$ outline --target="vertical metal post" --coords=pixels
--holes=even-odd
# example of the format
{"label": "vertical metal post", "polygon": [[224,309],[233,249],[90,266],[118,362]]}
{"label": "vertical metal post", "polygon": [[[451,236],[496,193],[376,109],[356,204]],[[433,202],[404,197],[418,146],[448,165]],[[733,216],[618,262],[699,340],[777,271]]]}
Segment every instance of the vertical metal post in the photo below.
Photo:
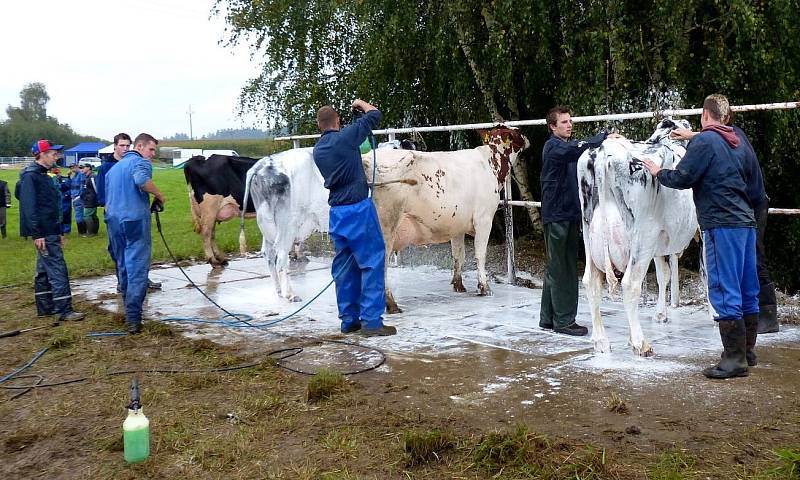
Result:
{"label": "vertical metal post", "polygon": [[506,177],[504,189],[504,204],[503,206],[504,212],[506,244],[507,262],[507,284],[516,285],[516,272],[514,260],[515,256],[514,251],[514,241],[513,218],[512,206],[507,203],[511,198],[512,187],[511,186],[511,176],[509,171],[509,175]]}
{"label": "vertical metal post", "polygon": [[298,139],[293,139],[293,148],[297,149],[300,148],[300,140]]}
{"label": "vertical metal post", "polygon": [[388,132],[388,141],[391,142],[395,140],[395,134],[393,131],[389,131],[391,132]]}

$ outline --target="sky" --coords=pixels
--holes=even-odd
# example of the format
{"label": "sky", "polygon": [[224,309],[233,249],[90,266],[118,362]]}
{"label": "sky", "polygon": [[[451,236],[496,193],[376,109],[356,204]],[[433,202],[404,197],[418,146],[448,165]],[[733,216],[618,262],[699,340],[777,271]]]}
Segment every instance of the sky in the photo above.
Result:
{"label": "sky", "polygon": [[134,136],[143,131],[161,139],[179,133],[190,134],[189,110],[191,105],[192,134],[195,138],[226,128],[264,127],[253,114],[241,119],[235,112],[240,89],[259,73],[258,62],[251,60],[247,46],[225,47],[220,43],[224,38],[225,18],[209,15],[215,0],[4,0],[1,11],[4,41],[0,53],[0,121],[6,119],[5,110],[8,105],[20,106],[19,94],[24,86],[33,82],[43,82],[50,97],[47,107],[48,114],[69,125],[79,134],[96,136],[108,140],[122,130]]}

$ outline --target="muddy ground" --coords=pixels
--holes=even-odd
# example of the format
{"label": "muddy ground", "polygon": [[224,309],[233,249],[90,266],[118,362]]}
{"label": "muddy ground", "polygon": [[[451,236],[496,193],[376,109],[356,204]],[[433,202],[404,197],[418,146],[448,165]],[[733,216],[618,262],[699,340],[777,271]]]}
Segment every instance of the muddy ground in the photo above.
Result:
{"label": "muddy ground", "polygon": [[[634,372],[572,371],[567,375],[552,375],[564,364],[558,355],[532,356],[506,350],[474,350],[451,355],[390,354],[383,368],[348,377],[326,401],[307,401],[308,377],[289,372],[264,359],[267,352],[305,339],[290,338],[269,342],[243,338],[239,344],[217,345],[204,339],[187,338],[173,328],[150,322],[141,337],[87,338],[86,332],[120,328],[122,318],[84,302],[81,307],[90,312],[88,321],[40,330],[0,340],[0,374],[6,375],[47,345],[51,348],[27,373],[36,376],[2,384],[49,383],[86,378],[76,383],[28,391],[4,389],[0,394],[0,471],[2,478],[695,478],[796,478],[800,449],[800,344],[780,342],[758,350],[759,364],[748,378],[710,382],[697,371],[685,370],[640,378]],[[130,375],[107,375],[123,369],[212,369],[259,362],[255,367],[221,373],[141,373],[145,411],[152,420],[152,457],[143,465],[127,466],[122,461],[120,428],[124,419]],[[36,317],[28,287],[0,290],[0,323],[2,330],[47,324]],[[543,264],[537,243],[525,240],[517,245],[517,265],[534,288],[540,281]],[[416,432],[444,432],[449,440],[424,461],[413,461],[408,434]],[[446,249],[434,247],[400,255],[403,264],[448,264]],[[797,324],[799,299],[781,294],[782,321]],[[493,246],[489,255],[489,269],[501,275],[505,265],[501,246]],[[692,271],[681,272],[690,301],[702,292]],[[485,454],[487,443],[497,431],[509,441]],[[301,355],[285,361],[287,366],[305,368]],[[776,456],[784,448],[794,455],[794,464]],[[522,427],[525,447],[511,442]],[[535,439],[548,438],[546,447]]]}

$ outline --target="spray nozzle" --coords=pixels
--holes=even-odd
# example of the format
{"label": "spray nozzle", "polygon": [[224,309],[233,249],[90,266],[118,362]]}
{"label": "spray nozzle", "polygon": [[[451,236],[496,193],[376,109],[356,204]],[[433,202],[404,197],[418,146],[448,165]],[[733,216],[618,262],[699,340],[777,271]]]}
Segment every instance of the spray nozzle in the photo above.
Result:
{"label": "spray nozzle", "polygon": [[131,402],[128,407],[131,410],[137,410],[141,408],[141,403],[140,398],[138,378],[134,377],[132,381],[130,390],[131,394]]}

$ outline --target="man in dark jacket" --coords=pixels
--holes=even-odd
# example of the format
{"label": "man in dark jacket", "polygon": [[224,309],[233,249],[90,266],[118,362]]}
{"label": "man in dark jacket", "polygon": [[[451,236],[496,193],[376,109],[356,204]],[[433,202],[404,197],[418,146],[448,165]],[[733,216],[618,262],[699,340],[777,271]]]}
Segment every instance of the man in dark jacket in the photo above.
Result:
{"label": "man in dark jacket", "polygon": [[[741,156],[747,187],[747,195],[754,212],[757,227],[756,248],[757,269],[760,288],[759,299],[759,315],[757,326],[745,325],[749,329],[756,328],[758,334],[779,332],[779,324],[777,316],[777,303],[775,287],[770,277],[766,262],[766,254],[764,241],[769,205],[769,198],[766,193],[763,175],[758,159],[747,135],[737,126],[732,124],[732,117],[725,123],[731,126],[742,143],[742,147],[736,150]],[[690,140],[699,133],[686,129],[678,129],[672,132],[673,138]],[[748,353],[748,360],[751,366],[755,365],[755,356]],[[749,335],[747,340],[755,342],[755,336]],[[752,345],[747,350],[752,353]]]}
{"label": "man in dark jacket", "polygon": [[33,238],[36,254],[35,300],[39,316],[58,315],[60,321],[78,321],[84,318],[86,314],[75,312],[72,307],[71,292],[67,267],[64,260],[62,247],[63,241],[61,225],[61,193],[47,172],[58,160],[58,151],[62,149],[63,145],[53,145],[47,140],[39,140],[32,145],[32,152],[36,159],[34,163],[21,171],[18,192],[20,203],[20,236]]}
{"label": "man in dark jacket", "polygon": [[352,104],[353,108],[364,114],[342,130],[338,113],[330,106],[322,107],[317,114],[317,125],[323,133],[313,150],[314,161],[325,181],[325,186],[329,191],[330,216],[329,221],[329,233],[335,244],[336,254],[331,267],[336,286],[337,303],[342,333],[350,333],[358,331],[367,336],[383,336],[396,334],[396,328],[383,323],[385,308],[384,270],[385,246],[376,209],[369,194],[369,188],[363,167],[359,146],[380,122],[381,112],[364,100],[356,99]]}
{"label": "man in dark jacket", "polygon": [[[703,235],[703,252],[708,274],[708,294],[713,316],[717,322],[724,349],[720,363],[704,370],[704,375],[710,378],[729,378],[749,375],[747,356],[749,342],[746,324],[756,324],[759,311],[758,302],[759,288],[756,265],[756,222],[748,196],[741,151],[741,142],[732,128],[723,124],[730,111],[728,100],[723,95],[713,94],[705,98],[701,122],[703,129],[690,143],[685,156],[674,170],[662,169],[648,159],[643,159],[643,164],[665,187],[683,189],[692,188],[698,219]],[[755,344],[755,329],[751,343]]]}
{"label": "man in dark jacket", "polygon": [[577,176],[577,160],[586,149],[597,147],[608,137],[604,131],[585,141],[570,141],[572,126],[570,110],[562,106],[556,106],[548,111],[546,118],[551,135],[543,147],[541,176],[542,206],[541,213],[544,230],[547,265],[544,277],[539,323],[540,327],[568,335],[581,336],[588,334],[588,328],[575,323],[578,301],[577,257],[578,241],[578,227],[581,215]]}
{"label": "man in dark jacket", "polygon": [[6,209],[11,207],[11,197],[10,192],[8,188],[7,182],[0,179],[0,234],[3,239],[7,238],[6,221]]}
{"label": "man in dark jacket", "polygon": [[85,164],[81,167],[84,181],[80,191],[80,199],[82,200],[86,235],[90,237],[97,235],[99,228],[99,223],[97,215],[97,207],[96,180],[93,174],[93,168],[91,164]]}

